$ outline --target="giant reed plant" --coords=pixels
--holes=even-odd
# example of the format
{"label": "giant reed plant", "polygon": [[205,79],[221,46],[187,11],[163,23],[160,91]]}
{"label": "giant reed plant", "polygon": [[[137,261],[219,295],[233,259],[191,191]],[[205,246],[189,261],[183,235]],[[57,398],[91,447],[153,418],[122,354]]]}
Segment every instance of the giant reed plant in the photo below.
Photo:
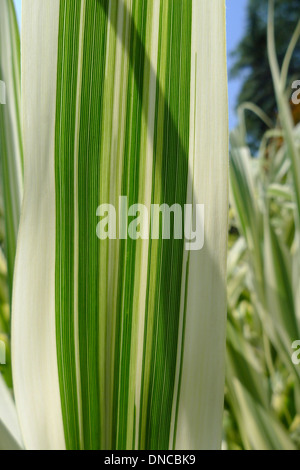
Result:
{"label": "giant reed plant", "polygon": [[[14,391],[24,446],[29,449],[183,449],[216,448],[220,447],[223,401],[226,304],[227,176],[227,99],[225,41],[225,1],[219,0],[23,0],[22,37],[22,121],[25,187],[14,276],[12,339]],[[160,236],[158,240],[97,240],[97,207],[101,204],[113,204],[118,213],[120,196],[127,196],[130,205],[140,203],[149,208],[151,204],[205,204],[205,243],[202,251],[186,251],[184,240],[173,239],[174,226],[169,241]],[[10,447],[20,445],[20,438],[13,439],[15,418],[11,405],[12,420],[3,412],[0,399],[0,446],[10,438]],[[3,11],[12,11],[12,0],[0,0]],[[11,47],[13,36],[4,37],[5,47]],[[14,138],[5,131],[4,138],[13,143]],[[9,59],[1,55],[1,67]],[[14,84],[7,78],[9,91]],[[5,154],[0,158],[7,163]]]}

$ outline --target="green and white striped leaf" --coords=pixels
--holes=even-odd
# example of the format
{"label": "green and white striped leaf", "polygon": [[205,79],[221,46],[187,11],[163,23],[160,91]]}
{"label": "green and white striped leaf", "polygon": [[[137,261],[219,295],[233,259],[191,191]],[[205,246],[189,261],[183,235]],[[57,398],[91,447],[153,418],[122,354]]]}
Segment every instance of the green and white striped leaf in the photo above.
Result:
{"label": "green and white striped leaf", "polygon": [[[182,449],[219,448],[221,443],[225,352],[228,146],[224,0],[23,0],[22,39],[22,86],[25,182],[24,200],[17,254],[13,301],[13,331],[14,389],[26,448],[111,449]],[[202,251],[187,251],[183,240],[171,239],[146,240],[140,239],[99,240],[96,235],[97,209],[100,204],[113,204],[118,214],[120,196],[127,196],[129,205],[141,203],[150,210],[150,204],[205,204],[205,243]]]}

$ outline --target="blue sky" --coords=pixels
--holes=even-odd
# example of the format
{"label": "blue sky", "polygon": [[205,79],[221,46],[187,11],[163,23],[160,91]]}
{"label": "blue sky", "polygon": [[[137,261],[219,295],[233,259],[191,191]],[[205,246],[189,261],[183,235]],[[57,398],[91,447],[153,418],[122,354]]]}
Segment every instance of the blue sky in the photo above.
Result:
{"label": "blue sky", "polygon": [[[246,15],[246,7],[249,0],[226,0],[227,8],[227,38],[228,60],[228,66],[230,69],[231,61],[229,54],[237,45],[243,35],[243,31],[245,27]],[[240,86],[240,80],[229,80],[229,126],[231,129],[237,124],[236,115],[234,110],[236,99]],[[16,7],[19,20],[20,22],[21,12],[21,0],[14,0]]]}
{"label": "blue sky", "polygon": [[[228,70],[232,62],[230,54],[236,47],[243,36],[246,25],[246,13],[248,0],[226,0],[227,10],[227,39],[228,61]],[[229,80],[229,126],[231,130],[236,125],[237,121],[235,110],[236,99],[241,85],[240,80]]]}

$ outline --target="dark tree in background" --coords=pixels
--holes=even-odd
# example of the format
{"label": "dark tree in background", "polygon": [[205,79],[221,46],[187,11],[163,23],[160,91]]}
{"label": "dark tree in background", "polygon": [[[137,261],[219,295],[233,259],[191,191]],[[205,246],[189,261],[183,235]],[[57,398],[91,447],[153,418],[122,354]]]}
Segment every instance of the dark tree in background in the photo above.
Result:
{"label": "dark tree in background", "polygon": [[[246,32],[237,49],[232,54],[234,63],[230,74],[232,78],[242,77],[243,84],[239,93],[237,106],[247,101],[251,101],[260,107],[276,122],[277,110],[273,85],[268,58],[267,45],[268,0],[248,0],[247,23]],[[300,18],[300,0],[275,0],[275,30],[277,51],[280,67],[283,61],[290,40]],[[261,138],[266,129],[265,125],[252,113],[246,112],[246,119],[249,144],[253,151],[257,150]],[[288,85],[290,86],[293,80],[300,79],[300,45],[298,41],[298,43],[289,68]]]}

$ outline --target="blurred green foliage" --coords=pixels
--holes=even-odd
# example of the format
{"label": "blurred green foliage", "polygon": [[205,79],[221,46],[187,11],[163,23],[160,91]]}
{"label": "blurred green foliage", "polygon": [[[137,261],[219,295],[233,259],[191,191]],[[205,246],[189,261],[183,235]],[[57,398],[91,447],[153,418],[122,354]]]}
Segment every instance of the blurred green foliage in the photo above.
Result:
{"label": "blurred green foliage", "polygon": [[[230,139],[230,227],[228,269],[228,316],[224,435],[224,447],[230,449],[300,449],[300,366],[292,362],[293,342],[300,339],[300,125],[295,125],[292,108],[288,98],[290,86],[286,78],[289,61],[293,55],[291,46],[282,70],[277,60],[274,33],[273,9],[274,3],[270,0],[270,13],[268,31],[268,58],[270,65],[274,98],[279,115],[276,126],[269,128],[262,137],[256,158],[255,159],[248,144],[247,121],[244,117],[244,107],[240,110],[241,125],[232,132]],[[269,124],[264,113],[252,104],[247,106],[260,119]],[[300,21],[290,44],[294,47],[300,37]]]}

